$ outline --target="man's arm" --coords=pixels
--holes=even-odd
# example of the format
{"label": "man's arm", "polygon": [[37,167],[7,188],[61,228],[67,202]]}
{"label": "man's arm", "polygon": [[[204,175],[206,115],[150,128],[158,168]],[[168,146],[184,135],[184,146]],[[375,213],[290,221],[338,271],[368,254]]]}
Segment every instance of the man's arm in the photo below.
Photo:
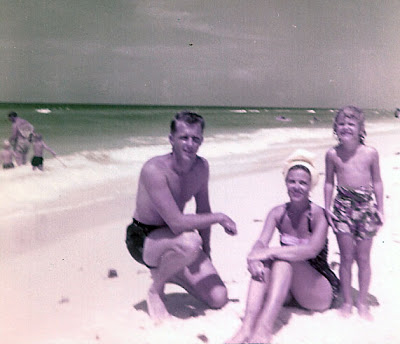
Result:
{"label": "man's arm", "polygon": [[[205,181],[202,185],[200,191],[195,195],[196,207],[196,213],[198,214],[211,213],[211,209],[209,199],[208,185],[209,175],[209,169],[207,164],[206,169]],[[209,225],[208,227],[202,228],[199,232],[203,242],[203,250],[209,258],[211,253],[210,240],[211,232],[211,228]]]}
{"label": "man's arm", "polygon": [[[150,198],[158,212],[170,229],[175,234],[179,234],[185,231],[189,231],[195,229],[201,230],[205,228],[209,228],[212,224],[218,223],[225,227],[225,225],[233,227],[231,223],[235,224],[229,217],[222,213],[183,214],[179,208],[169,188],[166,174],[163,171],[163,166],[159,166],[160,162],[151,162],[146,164],[142,170],[141,178]],[[233,234],[236,234],[236,225],[232,228]]]}

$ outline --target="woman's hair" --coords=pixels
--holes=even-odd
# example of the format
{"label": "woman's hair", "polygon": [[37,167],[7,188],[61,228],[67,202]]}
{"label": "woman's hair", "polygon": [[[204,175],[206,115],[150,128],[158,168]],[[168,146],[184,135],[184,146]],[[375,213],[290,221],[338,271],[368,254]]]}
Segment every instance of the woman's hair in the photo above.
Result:
{"label": "woman's hair", "polygon": [[204,130],[205,126],[205,122],[202,116],[201,116],[196,113],[184,110],[177,113],[174,118],[171,122],[170,126],[170,130],[172,134],[175,133],[176,129],[176,123],[177,121],[181,121],[191,125],[198,123],[200,124],[202,131]]}
{"label": "woman's hair", "polygon": [[364,145],[365,138],[367,134],[366,135],[365,124],[365,116],[362,110],[359,108],[355,106],[350,105],[342,108],[337,111],[334,121],[333,126],[333,131],[336,136],[337,136],[336,127],[337,129],[337,122],[339,118],[339,117],[343,115],[345,117],[356,120],[359,124],[360,128],[360,143]]}
{"label": "woman's hair", "polygon": [[[310,175],[310,179],[311,178],[311,174],[310,170],[306,166],[299,164],[293,166],[288,169],[288,174],[290,171],[297,170],[302,170],[306,172]],[[287,178],[287,175],[286,176]]]}

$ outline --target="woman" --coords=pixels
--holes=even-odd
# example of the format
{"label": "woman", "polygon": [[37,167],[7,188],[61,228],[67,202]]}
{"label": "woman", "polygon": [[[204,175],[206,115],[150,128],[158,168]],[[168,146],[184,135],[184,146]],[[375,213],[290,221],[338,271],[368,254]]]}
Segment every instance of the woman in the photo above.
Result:
{"label": "woman", "polygon": [[[309,152],[302,150],[297,150],[288,160],[283,171],[290,202],[276,206],[268,213],[261,235],[254,245],[247,259],[248,267],[251,277],[245,314],[241,327],[234,337],[230,339],[227,343],[270,343],[273,331],[274,323],[284,303],[292,298],[301,306],[307,309],[315,311],[323,311],[329,308],[338,293],[339,281],[327,264],[327,235],[328,225],[323,209],[309,200],[309,195],[312,188],[318,182],[318,175]],[[281,243],[280,247],[269,247],[269,243],[276,228],[279,230]]]}

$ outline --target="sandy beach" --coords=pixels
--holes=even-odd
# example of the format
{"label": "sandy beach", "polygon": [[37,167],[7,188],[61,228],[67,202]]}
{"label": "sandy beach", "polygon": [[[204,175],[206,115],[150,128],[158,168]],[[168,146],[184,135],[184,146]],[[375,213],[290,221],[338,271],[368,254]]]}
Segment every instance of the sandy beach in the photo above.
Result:
{"label": "sandy beach", "polygon": [[[230,337],[238,327],[244,311],[249,275],[246,268],[246,256],[261,230],[266,214],[273,205],[286,201],[286,193],[280,169],[262,169],[237,175],[212,176],[210,182],[210,196],[213,210],[227,213],[237,222],[239,233],[236,237],[227,236],[221,227],[214,225],[212,237],[212,259],[228,288],[230,301],[222,310],[210,310],[179,287],[167,285],[167,308],[174,317],[172,321],[157,326],[153,325],[147,313],[146,295],[150,282],[149,271],[130,257],[124,243],[125,229],[130,220],[134,205],[136,182],[135,178],[120,181],[99,189],[83,190],[79,195],[67,195],[52,204],[50,213],[46,204],[33,205],[25,214],[1,214],[2,224],[0,274],[0,336],[2,342],[11,344],[92,343],[120,344],[127,343],[153,344],[157,343],[192,344],[205,343],[220,344]],[[283,309],[275,326],[274,344],[313,343],[400,343],[400,333],[396,325],[400,315],[400,265],[400,234],[398,210],[400,206],[400,145],[395,134],[382,137],[368,137],[366,142],[380,151],[382,175],[385,189],[385,224],[375,239],[372,254],[371,311],[375,319],[372,323],[361,320],[355,312],[349,319],[342,319],[334,308],[322,313],[314,313],[294,308]],[[329,260],[337,274],[339,258],[336,240],[330,229]],[[312,195],[312,201],[323,205],[323,175]],[[79,208],[67,207],[78,199],[99,197],[99,201]],[[316,148],[318,169],[323,173],[325,147]],[[119,197],[106,198],[107,188],[120,189]],[[357,270],[354,264],[353,287],[357,290]]]}

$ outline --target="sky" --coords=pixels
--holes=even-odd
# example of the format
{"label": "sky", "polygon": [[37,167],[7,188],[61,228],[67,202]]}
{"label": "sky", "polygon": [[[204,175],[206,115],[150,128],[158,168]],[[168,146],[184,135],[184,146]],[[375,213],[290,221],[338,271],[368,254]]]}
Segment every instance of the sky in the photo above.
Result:
{"label": "sky", "polygon": [[151,0],[145,1],[123,0],[2,0],[0,18],[0,102],[24,102],[189,105],[291,107],[340,107],[350,103],[365,108],[384,108],[390,110],[400,106],[400,9],[400,1],[396,0],[183,0]]}

